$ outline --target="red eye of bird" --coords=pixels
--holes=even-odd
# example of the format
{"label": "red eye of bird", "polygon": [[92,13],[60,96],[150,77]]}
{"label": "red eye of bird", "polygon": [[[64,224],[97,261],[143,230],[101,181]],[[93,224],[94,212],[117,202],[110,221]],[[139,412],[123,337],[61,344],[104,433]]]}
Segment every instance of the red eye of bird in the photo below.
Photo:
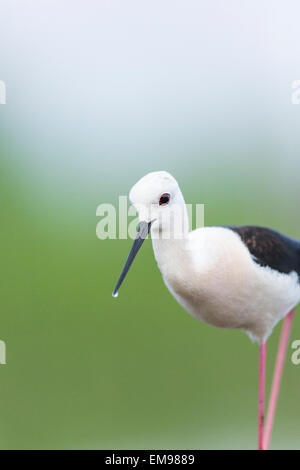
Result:
{"label": "red eye of bird", "polygon": [[159,200],[159,205],[164,205],[168,203],[170,199],[170,195],[169,193],[165,193],[163,194],[162,194]]}

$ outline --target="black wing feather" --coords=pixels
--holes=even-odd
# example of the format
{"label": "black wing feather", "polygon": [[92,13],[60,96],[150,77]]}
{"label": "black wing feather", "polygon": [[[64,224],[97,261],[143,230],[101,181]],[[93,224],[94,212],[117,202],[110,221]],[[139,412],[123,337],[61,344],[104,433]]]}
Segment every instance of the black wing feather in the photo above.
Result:
{"label": "black wing feather", "polygon": [[273,230],[267,228],[252,226],[228,226],[225,228],[229,228],[238,234],[249,250],[255,261],[260,265],[265,267],[267,266],[282,273],[288,274],[295,270],[300,278],[300,242],[294,239],[288,237]]}

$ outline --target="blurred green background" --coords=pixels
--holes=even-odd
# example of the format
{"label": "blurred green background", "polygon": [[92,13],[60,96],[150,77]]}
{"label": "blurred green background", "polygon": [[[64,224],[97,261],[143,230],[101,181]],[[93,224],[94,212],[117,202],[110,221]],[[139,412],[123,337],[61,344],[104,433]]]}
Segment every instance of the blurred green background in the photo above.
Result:
{"label": "blurred green background", "polygon": [[[145,172],[164,169],[176,176],[188,203],[205,203],[205,224],[258,224],[275,228],[300,239],[299,203],[300,191],[300,106],[291,105],[291,82],[299,78],[299,3],[292,1],[285,2],[191,1],[55,1],[3,0],[0,7],[0,79],[6,81],[7,105],[0,105],[0,171],[1,219],[0,338],[7,344],[7,365],[0,365],[0,449],[59,448],[232,449],[256,447],[258,348],[242,332],[217,330],[195,320],[178,305],[164,286],[148,239],[117,299],[110,295],[132,240],[99,240],[96,236],[96,208],[101,202],[116,203]],[[292,365],[289,350],[272,441],[272,448],[300,448],[300,366]],[[276,327],[268,346],[268,388],[271,378],[280,327]],[[298,312],[290,340],[300,339],[300,318]]]}

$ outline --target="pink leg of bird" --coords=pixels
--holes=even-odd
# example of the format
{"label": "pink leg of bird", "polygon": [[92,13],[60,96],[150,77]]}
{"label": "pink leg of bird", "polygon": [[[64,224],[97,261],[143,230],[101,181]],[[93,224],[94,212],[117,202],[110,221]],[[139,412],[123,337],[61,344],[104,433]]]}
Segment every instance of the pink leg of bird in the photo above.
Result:
{"label": "pink leg of bird", "polygon": [[294,318],[295,310],[293,310],[285,317],[282,330],[279,346],[276,362],[273,379],[269,403],[263,444],[265,449],[268,449],[270,441],[273,425],[274,418],[279,391],[282,373],[288,342],[293,319]]}
{"label": "pink leg of bird", "polygon": [[265,387],[265,382],[266,360],[266,342],[260,344],[260,349],[259,372],[259,391],[258,414],[258,450],[264,450],[263,444],[264,445],[263,439],[264,439],[263,435],[264,425],[264,409]]}

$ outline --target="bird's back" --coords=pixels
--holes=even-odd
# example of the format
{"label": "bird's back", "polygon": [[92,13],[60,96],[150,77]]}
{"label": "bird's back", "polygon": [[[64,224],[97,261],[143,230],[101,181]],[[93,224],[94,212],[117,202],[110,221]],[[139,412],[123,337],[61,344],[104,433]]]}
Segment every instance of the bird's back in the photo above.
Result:
{"label": "bird's back", "polygon": [[238,234],[256,262],[262,266],[267,266],[281,273],[289,274],[294,271],[298,274],[300,280],[300,242],[269,228],[253,226],[227,226],[227,228]]}

